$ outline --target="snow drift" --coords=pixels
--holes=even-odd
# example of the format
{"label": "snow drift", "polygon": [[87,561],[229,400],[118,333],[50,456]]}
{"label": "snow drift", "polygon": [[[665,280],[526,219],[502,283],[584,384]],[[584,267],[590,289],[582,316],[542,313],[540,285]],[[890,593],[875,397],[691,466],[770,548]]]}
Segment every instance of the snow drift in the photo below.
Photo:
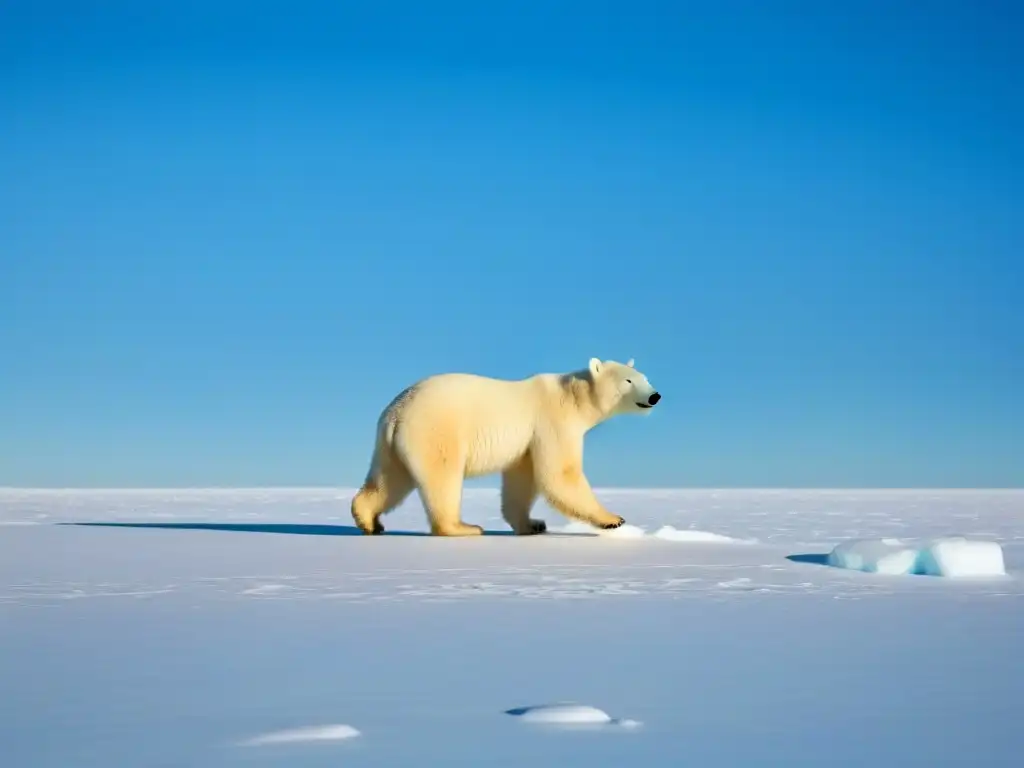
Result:
{"label": "snow drift", "polygon": [[582,521],[573,521],[561,528],[561,533],[572,534],[583,534],[615,539],[635,539],[649,537],[678,542],[702,543],[737,544],[753,544],[757,541],[753,539],[740,539],[706,531],[690,529],[679,529],[669,525],[663,525],[652,533],[648,533],[643,527],[627,523],[613,529],[600,529]]}
{"label": "snow drift", "polygon": [[242,741],[241,746],[260,746],[301,742],[337,741],[357,737],[361,733],[355,728],[346,724],[335,724],[329,725],[305,726],[262,734]]}

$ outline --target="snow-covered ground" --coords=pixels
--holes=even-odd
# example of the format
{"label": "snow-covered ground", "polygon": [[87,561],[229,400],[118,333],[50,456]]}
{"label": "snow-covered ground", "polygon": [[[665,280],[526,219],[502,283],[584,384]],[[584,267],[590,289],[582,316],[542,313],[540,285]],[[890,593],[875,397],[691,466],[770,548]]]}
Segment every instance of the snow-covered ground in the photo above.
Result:
{"label": "snow-covered ground", "polygon": [[[388,537],[354,535],[346,490],[48,491],[0,490],[0,763],[6,768],[227,766],[797,766],[1020,766],[1024,743],[1018,715],[1024,702],[1024,491],[770,491],[606,490],[598,495],[645,535],[595,535],[538,504],[553,533],[513,538],[498,515],[496,490],[467,489],[463,517],[499,535],[461,539],[428,538],[420,504],[413,497],[384,521]],[[833,547],[857,539],[920,540],[956,535],[1000,543],[1008,576],[963,579],[870,573],[830,566]]]}

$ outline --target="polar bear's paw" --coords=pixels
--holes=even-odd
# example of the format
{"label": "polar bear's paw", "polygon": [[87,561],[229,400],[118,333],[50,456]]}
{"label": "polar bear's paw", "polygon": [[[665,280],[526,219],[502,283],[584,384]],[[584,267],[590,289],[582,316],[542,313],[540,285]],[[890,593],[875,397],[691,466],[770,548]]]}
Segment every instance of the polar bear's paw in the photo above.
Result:
{"label": "polar bear's paw", "polygon": [[512,525],[513,531],[517,536],[530,536],[543,534],[547,532],[547,525],[545,521],[531,518],[524,524]]}
{"label": "polar bear's paw", "polygon": [[365,535],[378,535],[383,534],[385,530],[382,524],[378,520],[368,521],[357,518],[355,520],[357,528]]}
{"label": "polar bear's paw", "polygon": [[598,527],[605,530],[609,530],[618,528],[625,524],[625,520],[620,516],[616,516],[616,521],[608,523],[599,525]]}

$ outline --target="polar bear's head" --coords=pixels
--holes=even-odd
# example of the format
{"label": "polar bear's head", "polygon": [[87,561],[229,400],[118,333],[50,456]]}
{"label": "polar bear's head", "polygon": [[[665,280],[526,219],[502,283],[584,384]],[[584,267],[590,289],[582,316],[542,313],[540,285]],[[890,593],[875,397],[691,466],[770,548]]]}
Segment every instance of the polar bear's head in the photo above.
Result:
{"label": "polar bear's head", "polygon": [[589,372],[593,383],[594,395],[600,409],[609,416],[630,413],[647,413],[660,401],[661,396],[650,383],[646,376],[635,369],[633,358],[624,364],[610,360],[602,361],[597,358],[591,358],[589,362]]}

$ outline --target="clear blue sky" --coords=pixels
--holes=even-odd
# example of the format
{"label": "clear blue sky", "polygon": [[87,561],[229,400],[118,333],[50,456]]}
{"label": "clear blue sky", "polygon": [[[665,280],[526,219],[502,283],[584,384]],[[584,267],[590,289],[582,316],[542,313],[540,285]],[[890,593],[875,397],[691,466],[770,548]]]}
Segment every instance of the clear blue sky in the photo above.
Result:
{"label": "clear blue sky", "polygon": [[426,374],[455,369],[505,377],[579,368],[592,356],[636,360],[665,396],[651,417],[612,421],[589,437],[585,467],[596,486],[1003,486],[1024,484],[1024,106],[1024,11],[1012,2],[494,2],[82,3],[24,0],[0,7],[0,205],[0,485],[357,485],[364,476],[378,413],[397,390]]}

